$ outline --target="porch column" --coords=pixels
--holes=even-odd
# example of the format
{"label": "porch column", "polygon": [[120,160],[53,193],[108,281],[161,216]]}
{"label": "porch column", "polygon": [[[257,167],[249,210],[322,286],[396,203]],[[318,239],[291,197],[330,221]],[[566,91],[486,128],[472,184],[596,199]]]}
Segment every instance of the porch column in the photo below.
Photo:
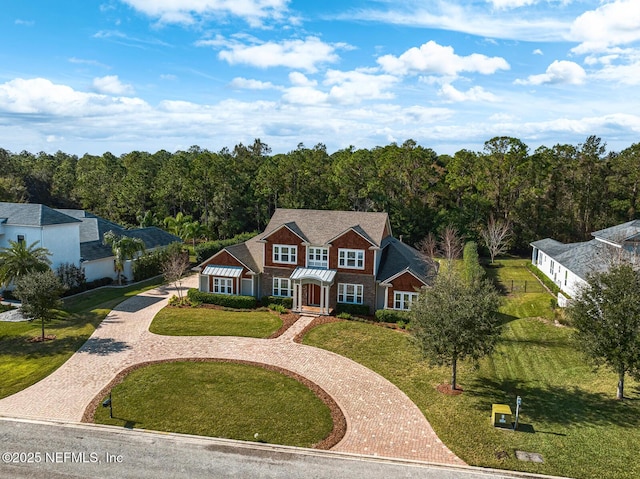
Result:
{"label": "porch column", "polygon": [[321,288],[320,307],[320,313],[323,314],[324,314],[325,296],[325,287],[323,283],[321,283]]}
{"label": "porch column", "polygon": [[297,311],[298,297],[298,283],[294,279],[293,284],[293,296],[292,307],[293,311]]}
{"label": "porch column", "polygon": [[324,295],[326,294],[325,302],[326,308],[326,314],[329,314],[330,312],[330,286],[332,285],[327,285],[323,294]]}

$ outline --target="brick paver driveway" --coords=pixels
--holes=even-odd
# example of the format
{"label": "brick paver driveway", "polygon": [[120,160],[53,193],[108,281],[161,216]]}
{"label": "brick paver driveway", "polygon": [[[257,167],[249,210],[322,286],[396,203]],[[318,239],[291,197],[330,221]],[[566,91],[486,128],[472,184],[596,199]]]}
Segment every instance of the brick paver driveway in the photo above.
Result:
{"label": "brick paver driveway", "polygon": [[[138,363],[166,359],[201,358],[232,359],[250,361],[272,365],[294,372],[314,382],[331,395],[341,409],[347,421],[346,436],[332,449],[336,451],[412,459],[451,464],[464,464],[438,438],[421,412],[404,393],[381,376],[351,360],[331,352],[292,342],[289,335],[274,340],[232,337],[213,337],[161,336],[150,333],[148,328],[155,314],[166,305],[166,299],[174,293],[170,287],[160,287],[124,301],[109,314],[82,348],[57,370],[46,378],[21,392],[0,400],[0,416],[30,417],[72,421],[80,421],[86,407],[103,388],[123,369]],[[194,286],[198,278],[187,279],[186,286]]]}

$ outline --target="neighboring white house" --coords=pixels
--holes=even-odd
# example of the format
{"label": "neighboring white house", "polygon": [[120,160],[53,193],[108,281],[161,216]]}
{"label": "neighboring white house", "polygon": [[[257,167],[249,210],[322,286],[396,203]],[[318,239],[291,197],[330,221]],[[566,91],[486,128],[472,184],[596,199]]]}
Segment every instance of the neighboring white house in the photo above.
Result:
{"label": "neighboring white house", "polygon": [[[62,264],[68,263],[83,267],[87,281],[108,277],[116,279],[116,275],[111,247],[102,243],[103,234],[111,230],[119,235],[139,238],[143,240],[148,252],[181,240],[177,237],[156,227],[141,228],[129,230],[82,210],[54,209],[40,204],[10,203],[0,202],[0,247],[9,247],[9,240],[24,242],[29,245],[37,241],[37,246],[47,248],[51,253],[51,266],[54,270]],[[124,274],[127,278],[132,278],[131,261],[126,262]]]}
{"label": "neighboring white house", "polygon": [[[589,273],[606,271],[616,258],[622,258],[637,264],[640,259],[640,219],[591,233],[594,239],[586,242],[564,244],[550,238],[533,242],[532,262],[567,295],[573,297],[585,283]],[[559,296],[559,304],[563,305],[563,299]]]}

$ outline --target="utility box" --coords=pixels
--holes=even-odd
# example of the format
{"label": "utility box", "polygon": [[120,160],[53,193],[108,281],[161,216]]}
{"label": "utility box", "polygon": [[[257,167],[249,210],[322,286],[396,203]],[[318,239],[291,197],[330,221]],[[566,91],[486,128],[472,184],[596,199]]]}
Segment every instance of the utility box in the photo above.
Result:
{"label": "utility box", "polygon": [[512,412],[509,405],[501,404],[493,404],[492,406],[491,421],[493,426],[495,427],[512,428]]}

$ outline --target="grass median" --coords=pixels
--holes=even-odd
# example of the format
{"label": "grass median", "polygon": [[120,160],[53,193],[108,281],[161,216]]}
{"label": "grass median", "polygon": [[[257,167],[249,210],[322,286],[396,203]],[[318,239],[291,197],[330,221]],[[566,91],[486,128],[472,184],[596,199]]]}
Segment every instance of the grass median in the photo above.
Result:
{"label": "grass median", "polygon": [[266,338],[278,330],[283,324],[282,320],[275,314],[269,311],[234,311],[202,307],[194,308],[170,307],[163,308],[155,317],[149,329],[153,333],[163,335],[186,336],[236,336]]}
{"label": "grass median", "polygon": [[109,408],[98,407],[94,419],[96,423],[116,425],[127,427],[164,431],[304,447],[311,447],[321,441],[331,433],[333,425],[329,408],[308,388],[296,380],[280,373],[251,365],[220,362],[171,362],[145,366],[132,372],[112,390],[113,419],[109,418]]}

